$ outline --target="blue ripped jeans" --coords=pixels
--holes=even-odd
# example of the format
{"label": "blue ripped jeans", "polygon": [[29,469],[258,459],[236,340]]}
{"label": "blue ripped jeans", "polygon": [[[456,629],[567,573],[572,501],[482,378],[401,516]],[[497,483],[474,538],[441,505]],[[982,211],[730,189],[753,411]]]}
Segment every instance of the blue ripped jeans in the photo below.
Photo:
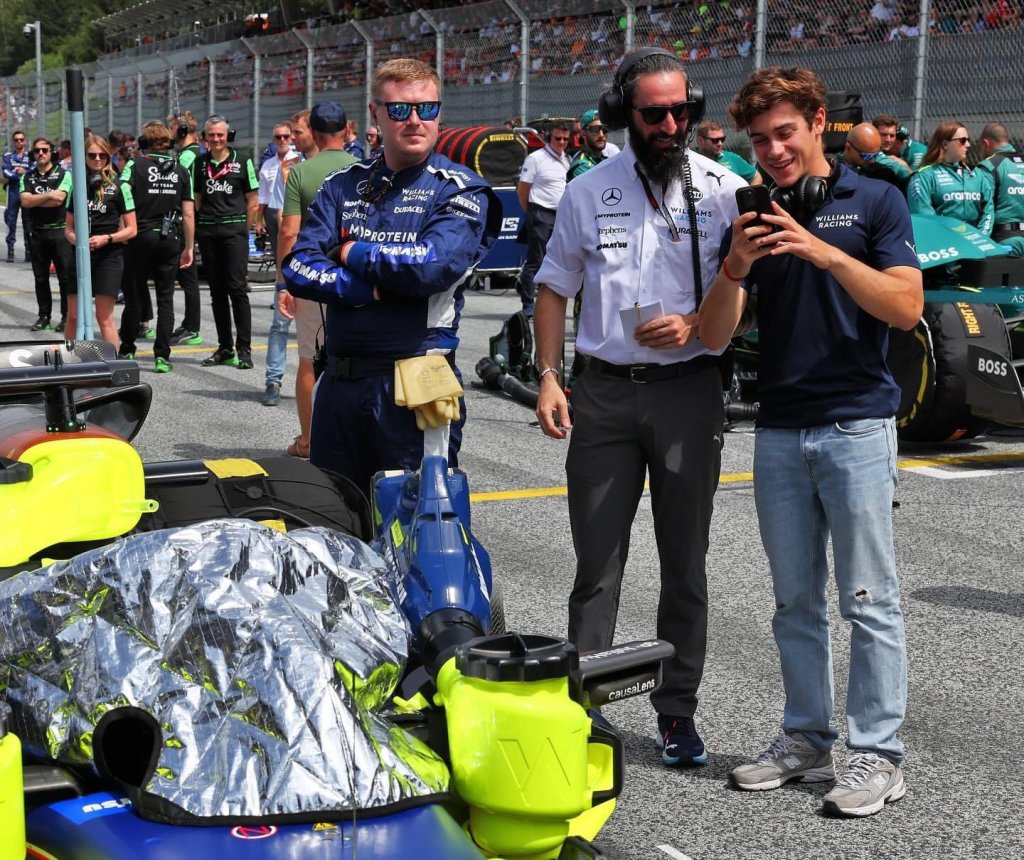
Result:
{"label": "blue ripped jeans", "polygon": [[905,631],[895,566],[891,507],[896,481],[896,439],[894,419],[856,419],[808,429],[759,428],[755,434],[754,487],[761,537],[770,562],[776,604],[773,629],[779,651],[786,698],[783,727],[786,732],[801,732],[818,748],[829,748],[839,736],[832,724],[834,689],[826,590],[829,577],[826,547],[831,536],[840,615],[852,626],[847,715],[847,746],[854,750],[875,752],[899,765],[905,752],[897,735],[905,713],[907,691]]}

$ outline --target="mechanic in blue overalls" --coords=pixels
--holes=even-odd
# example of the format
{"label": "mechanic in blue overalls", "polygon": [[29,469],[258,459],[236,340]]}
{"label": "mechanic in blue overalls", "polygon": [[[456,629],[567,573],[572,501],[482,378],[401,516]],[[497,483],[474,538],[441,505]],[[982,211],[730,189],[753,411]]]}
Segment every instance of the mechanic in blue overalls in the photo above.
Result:
{"label": "mechanic in blue overalls", "polygon": [[[310,462],[346,476],[368,493],[373,474],[382,469],[416,469],[423,458],[423,434],[411,409],[395,406],[394,361],[427,354],[444,354],[453,368],[464,289],[469,273],[495,243],[501,222],[501,206],[485,179],[433,151],[438,134],[439,80],[433,68],[417,60],[397,59],[383,64],[373,77],[370,113],[383,138],[384,156],[348,166],[328,177],[312,205],[290,255],[283,261],[284,286],[295,296],[325,303],[327,364],[315,388],[310,443]],[[450,427],[449,464],[456,465],[465,416],[463,403],[460,419]]]}
{"label": "mechanic in blue overalls", "polygon": [[[7,263],[15,262],[14,250],[16,239],[16,230],[19,212],[22,216],[23,238],[27,235],[25,227],[25,218],[20,201],[20,186],[21,178],[32,166],[31,156],[26,148],[26,137],[25,132],[17,130],[12,133],[12,148],[4,153],[2,159],[2,169],[7,188],[7,198],[4,219],[8,229],[7,238]],[[25,245],[25,262],[31,261],[26,238]]]}

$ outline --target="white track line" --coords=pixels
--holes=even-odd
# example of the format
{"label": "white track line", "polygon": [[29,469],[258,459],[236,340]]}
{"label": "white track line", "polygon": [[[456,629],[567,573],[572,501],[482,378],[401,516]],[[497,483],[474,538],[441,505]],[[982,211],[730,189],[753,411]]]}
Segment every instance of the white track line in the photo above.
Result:
{"label": "white track line", "polygon": [[656,846],[657,849],[676,860],[692,860],[689,856],[681,852],[675,848],[666,844]]}

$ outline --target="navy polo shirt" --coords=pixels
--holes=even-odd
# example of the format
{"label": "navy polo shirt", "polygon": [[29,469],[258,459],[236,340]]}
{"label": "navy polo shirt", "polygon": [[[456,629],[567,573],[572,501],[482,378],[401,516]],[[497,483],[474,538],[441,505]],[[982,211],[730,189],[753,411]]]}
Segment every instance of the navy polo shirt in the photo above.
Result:
{"label": "navy polo shirt", "polygon": [[[888,343],[888,325],[861,309],[832,275],[791,254],[757,260],[743,286],[756,292],[760,350],[758,427],[805,428],[853,419],[894,416],[901,394],[885,362]],[[898,266],[919,267],[907,203],[897,188],[887,183],[855,174],[843,165],[828,201],[802,224],[810,233],[879,271]]]}

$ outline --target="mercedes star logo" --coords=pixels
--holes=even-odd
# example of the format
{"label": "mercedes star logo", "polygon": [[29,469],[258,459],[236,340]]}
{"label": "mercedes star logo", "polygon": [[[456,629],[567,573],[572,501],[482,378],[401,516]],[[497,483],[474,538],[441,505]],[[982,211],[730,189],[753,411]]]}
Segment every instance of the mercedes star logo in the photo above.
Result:
{"label": "mercedes star logo", "polygon": [[605,190],[601,198],[603,203],[607,206],[613,206],[617,204],[621,201],[622,197],[621,191],[617,188],[610,188]]}

